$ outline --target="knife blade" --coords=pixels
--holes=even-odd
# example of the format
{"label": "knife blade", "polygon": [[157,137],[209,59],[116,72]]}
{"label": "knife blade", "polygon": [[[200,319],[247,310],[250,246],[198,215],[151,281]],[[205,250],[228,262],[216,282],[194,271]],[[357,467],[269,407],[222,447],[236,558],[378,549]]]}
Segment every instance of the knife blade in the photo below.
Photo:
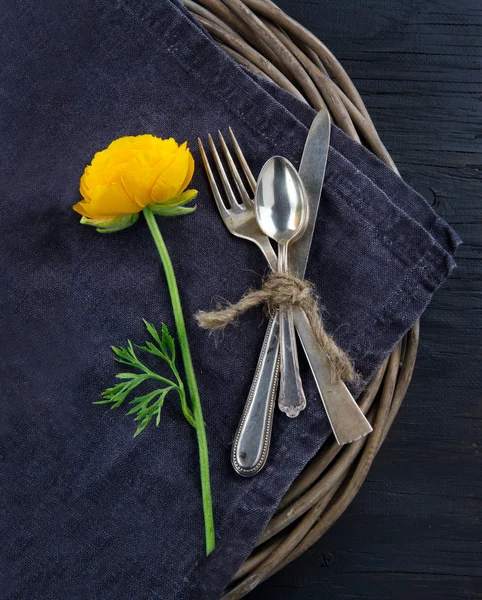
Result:
{"label": "knife blade", "polygon": [[299,174],[303,183],[308,201],[308,223],[302,236],[298,239],[291,243],[289,251],[290,268],[295,275],[302,279],[305,274],[307,264],[315,227],[324,179],[329,148],[331,129],[331,119],[327,109],[321,109],[315,117],[312,123],[305,143],[299,170]]}

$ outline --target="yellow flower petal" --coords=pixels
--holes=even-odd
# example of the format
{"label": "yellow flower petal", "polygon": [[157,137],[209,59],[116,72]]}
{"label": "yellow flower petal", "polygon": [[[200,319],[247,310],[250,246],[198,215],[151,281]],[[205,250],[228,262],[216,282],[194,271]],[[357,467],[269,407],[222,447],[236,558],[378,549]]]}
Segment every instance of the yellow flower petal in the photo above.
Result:
{"label": "yellow flower petal", "polygon": [[90,214],[87,209],[88,203],[84,202],[86,201],[81,201],[72,206],[73,210],[85,217],[89,218],[93,218]]}
{"label": "yellow flower petal", "polygon": [[88,191],[87,179],[85,175],[86,174],[84,174],[81,179],[80,184],[80,192],[83,198],[86,199],[90,199],[90,197]]}
{"label": "yellow flower petal", "polygon": [[112,183],[95,190],[92,190],[93,196],[88,206],[87,210],[90,214],[89,216],[94,219],[104,219],[127,214],[133,214],[140,211],[141,207],[132,200],[126,193],[120,183]]}
{"label": "yellow flower petal", "polygon": [[151,168],[145,168],[125,173],[121,176],[121,182],[126,192],[132,200],[142,208],[146,206],[150,203],[150,195],[154,182]]}
{"label": "yellow flower petal", "polygon": [[185,151],[176,153],[176,158],[162,173],[159,177],[151,192],[151,201],[156,202],[167,200],[178,195],[185,180],[189,169],[189,154]]}
{"label": "yellow flower petal", "polygon": [[182,193],[186,189],[190,182],[192,178],[194,173],[194,169],[195,165],[194,160],[190,152],[188,150],[188,167],[185,178],[178,193]]}

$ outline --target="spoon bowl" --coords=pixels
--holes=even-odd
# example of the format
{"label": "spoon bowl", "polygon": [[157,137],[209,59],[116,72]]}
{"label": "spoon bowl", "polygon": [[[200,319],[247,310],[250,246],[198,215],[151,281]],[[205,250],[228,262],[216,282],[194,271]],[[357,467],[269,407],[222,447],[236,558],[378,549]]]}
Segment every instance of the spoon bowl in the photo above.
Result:
{"label": "spoon bowl", "polygon": [[301,234],[307,222],[307,210],[308,204],[304,188],[298,173],[292,164],[286,159],[278,155],[268,160],[263,167],[258,179],[255,196],[255,210],[256,218],[261,229],[267,236],[279,243],[286,244]]}

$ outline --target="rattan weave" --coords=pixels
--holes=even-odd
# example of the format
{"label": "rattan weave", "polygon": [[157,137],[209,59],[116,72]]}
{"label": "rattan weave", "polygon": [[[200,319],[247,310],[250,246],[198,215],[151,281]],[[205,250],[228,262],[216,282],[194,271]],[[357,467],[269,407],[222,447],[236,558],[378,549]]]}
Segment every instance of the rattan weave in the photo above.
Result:
{"label": "rattan weave", "polygon": [[[222,600],[234,600],[244,597],[261,582],[298,557],[318,540],[344,512],[360,488],[376,455],[390,428],[403,400],[412,375],[417,352],[419,329],[418,322],[406,335],[362,394],[358,402],[374,428],[373,434],[350,445],[341,447],[331,438],[299,476],[280,503],[276,513],[260,538],[256,548],[234,577]],[[256,73],[265,76],[317,109],[326,105],[334,122],[350,137],[366,146],[397,173],[396,167],[380,139],[361,98],[354,85],[338,61],[322,42],[269,0],[184,0],[185,5],[221,46],[241,64]]]}

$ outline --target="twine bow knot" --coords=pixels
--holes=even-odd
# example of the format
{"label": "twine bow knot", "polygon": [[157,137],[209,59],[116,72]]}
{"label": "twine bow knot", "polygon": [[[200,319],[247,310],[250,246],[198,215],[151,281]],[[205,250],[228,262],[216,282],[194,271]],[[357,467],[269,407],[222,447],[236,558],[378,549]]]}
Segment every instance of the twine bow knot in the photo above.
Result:
{"label": "twine bow knot", "polygon": [[356,373],[350,358],[336,343],[331,335],[325,331],[313,285],[310,281],[300,279],[289,273],[271,273],[265,280],[262,287],[258,290],[252,290],[245,294],[237,303],[218,308],[213,311],[199,311],[196,316],[199,324],[202,328],[213,330],[222,329],[235,320],[246,311],[259,305],[264,304],[269,315],[273,316],[280,307],[298,306],[306,314],[319,347],[328,357],[333,365],[332,374],[332,382],[347,381],[355,381]]}

